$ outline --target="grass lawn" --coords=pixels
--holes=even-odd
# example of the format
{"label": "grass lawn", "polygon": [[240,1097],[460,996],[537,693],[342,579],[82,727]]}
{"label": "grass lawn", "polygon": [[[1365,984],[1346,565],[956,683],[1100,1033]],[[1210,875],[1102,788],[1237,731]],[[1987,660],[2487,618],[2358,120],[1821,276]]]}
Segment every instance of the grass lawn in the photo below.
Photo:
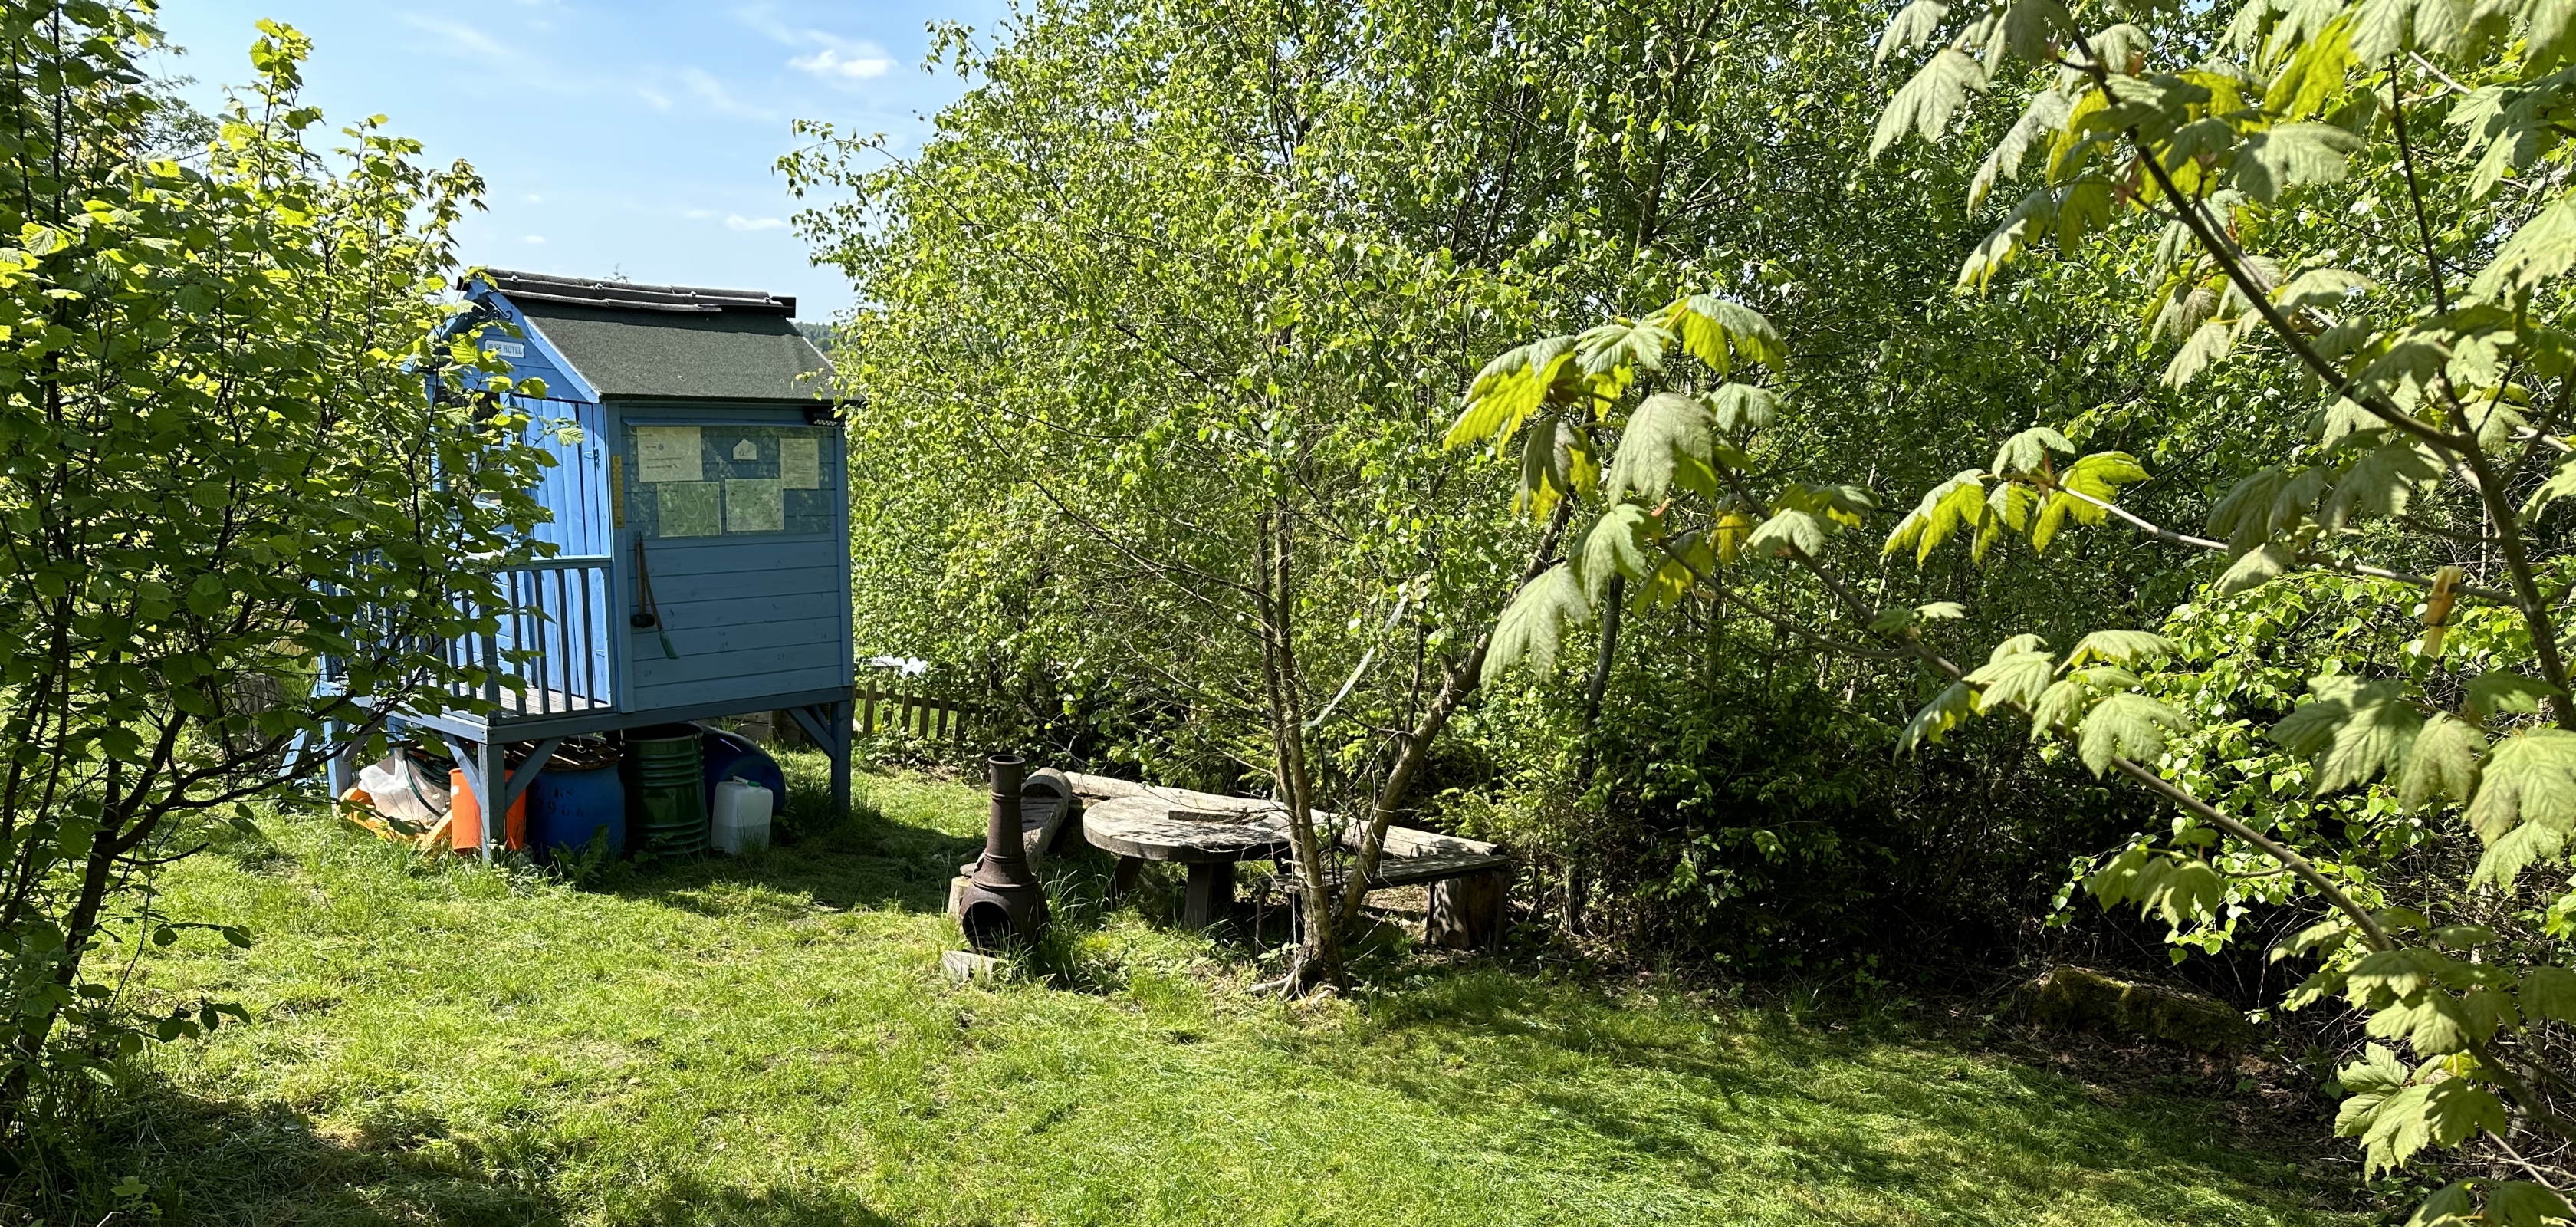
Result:
{"label": "grass lawn", "polygon": [[[181,865],[167,882],[170,913],[248,921],[260,940],[247,951],[195,936],[147,960],[151,992],[239,999],[259,1021],[162,1051],[105,1126],[175,1223],[942,1224],[1111,1223],[2325,1224],[2358,1221],[2309,1209],[2321,1191],[2288,1163],[2241,1147],[2204,1102],[2103,1098],[2052,1072],[1867,1026],[1839,1032],[1681,992],[1604,990],[1500,969],[1380,955],[1377,986],[1353,999],[1290,1007],[1241,992],[1257,973],[1241,943],[1173,933],[1134,907],[1100,908],[1105,867],[1084,857],[1051,864],[1064,931],[1055,984],[950,987],[938,975],[946,879],[981,840],[981,794],[915,776],[861,773],[859,819],[757,857],[645,872],[593,889],[417,857],[323,822],[279,822],[274,846],[226,848]],[[808,807],[816,762],[790,762]]]}

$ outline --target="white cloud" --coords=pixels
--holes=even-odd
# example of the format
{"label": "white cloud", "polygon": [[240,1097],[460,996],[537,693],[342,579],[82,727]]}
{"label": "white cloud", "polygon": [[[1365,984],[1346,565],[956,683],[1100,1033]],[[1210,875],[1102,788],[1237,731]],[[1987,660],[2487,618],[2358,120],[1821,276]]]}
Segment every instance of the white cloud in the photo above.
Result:
{"label": "white cloud", "polygon": [[534,234],[524,235],[522,241],[527,244],[532,245],[544,245],[547,241],[545,236]]}
{"label": "white cloud", "polygon": [[846,53],[839,47],[827,46],[811,55],[793,58],[788,61],[790,67],[827,79],[864,80],[883,76],[892,67],[892,60],[870,44],[856,44],[856,50]]}
{"label": "white cloud", "polygon": [[796,48],[814,48],[813,52],[788,59],[788,66],[840,87],[885,75],[895,63],[883,48],[872,42],[848,38],[817,28],[792,25],[778,17],[771,3],[756,3],[735,10],[735,18],[780,45]]}
{"label": "white cloud", "polygon": [[700,208],[689,208],[681,210],[681,216],[689,220],[705,220],[716,216],[716,212],[710,209]]}
{"label": "white cloud", "polygon": [[681,80],[691,94],[720,114],[774,121],[779,116],[773,111],[740,101],[715,77],[699,68],[691,67],[680,72]]}
{"label": "white cloud", "polygon": [[521,196],[522,203],[534,205],[544,203],[544,198],[541,194],[533,193],[526,193]]}
{"label": "white cloud", "polygon": [[467,55],[495,59],[515,59],[517,52],[474,27],[460,23],[440,20],[416,14],[406,14],[403,21],[411,27],[436,36],[447,43],[451,51]]}
{"label": "white cloud", "polygon": [[668,95],[648,87],[637,87],[636,94],[657,111],[668,112],[673,109],[673,102]]}
{"label": "white cloud", "polygon": [[788,224],[782,219],[774,217],[746,218],[739,214],[728,215],[725,223],[728,228],[737,231],[760,231],[784,228]]}

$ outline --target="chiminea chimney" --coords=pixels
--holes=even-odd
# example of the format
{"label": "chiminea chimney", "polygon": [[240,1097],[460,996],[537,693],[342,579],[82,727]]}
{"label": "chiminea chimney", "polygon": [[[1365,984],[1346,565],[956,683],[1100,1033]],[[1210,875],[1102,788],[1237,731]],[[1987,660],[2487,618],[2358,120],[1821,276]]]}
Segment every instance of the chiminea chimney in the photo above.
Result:
{"label": "chiminea chimney", "polygon": [[1048,920],[1044,890],[1031,871],[1026,856],[1021,813],[1025,760],[1016,755],[996,754],[989,759],[991,806],[986,846],[960,899],[959,919],[968,944],[978,951],[993,952],[1014,944],[1033,944]]}

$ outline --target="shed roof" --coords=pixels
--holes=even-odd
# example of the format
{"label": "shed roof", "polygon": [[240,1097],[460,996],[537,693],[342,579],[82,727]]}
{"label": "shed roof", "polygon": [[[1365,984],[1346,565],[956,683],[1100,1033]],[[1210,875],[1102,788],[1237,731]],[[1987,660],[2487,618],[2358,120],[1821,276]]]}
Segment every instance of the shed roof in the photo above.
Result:
{"label": "shed roof", "polygon": [[487,269],[483,275],[601,397],[661,397],[693,399],[814,401],[830,396],[829,379],[807,376],[830,369],[827,360],[793,325],[794,300],[755,291],[648,285],[563,278]]}

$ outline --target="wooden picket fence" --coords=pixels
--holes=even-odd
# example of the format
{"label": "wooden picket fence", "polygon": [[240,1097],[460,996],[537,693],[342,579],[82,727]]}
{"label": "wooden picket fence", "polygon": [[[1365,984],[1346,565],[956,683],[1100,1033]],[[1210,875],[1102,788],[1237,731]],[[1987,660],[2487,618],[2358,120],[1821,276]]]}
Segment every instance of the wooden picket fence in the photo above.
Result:
{"label": "wooden picket fence", "polygon": [[918,686],[899,680],[889,682],[863,676],[856,689],[856,716],[861,736],[873,736],[881,732],[907,734],[930,741],[955,740],[962,738],[965,719],[981,710],[968,704],[926,693]]}

